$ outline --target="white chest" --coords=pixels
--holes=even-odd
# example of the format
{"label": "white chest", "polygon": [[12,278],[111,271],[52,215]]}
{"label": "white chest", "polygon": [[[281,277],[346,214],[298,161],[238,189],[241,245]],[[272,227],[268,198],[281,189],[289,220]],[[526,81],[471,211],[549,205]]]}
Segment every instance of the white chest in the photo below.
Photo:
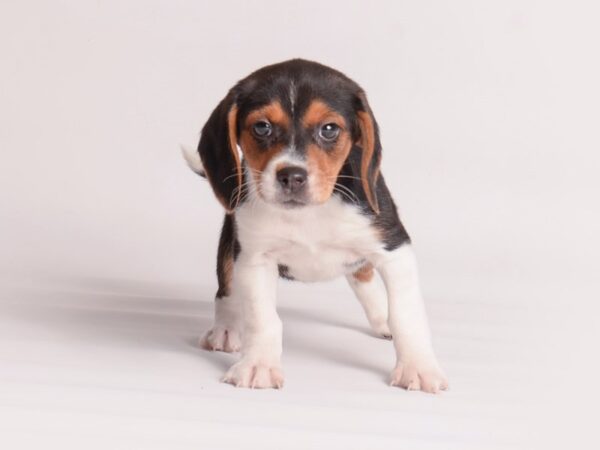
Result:
{"label": "white chest", "polygon": [[242,205],[236,213],[236,220],[239,240],[243,251],[260,253],[272,258],[279,264],[286,266],[289,275],[300,281],[315,281],[331,279],[358,269],[369,255],[379,250],[381,246],[369,219],[363,215],[355,208],[342,202],[338,198],[333,198],[324,205],[306,207],[300,209],[284,210],[262,203],[249,206]]}

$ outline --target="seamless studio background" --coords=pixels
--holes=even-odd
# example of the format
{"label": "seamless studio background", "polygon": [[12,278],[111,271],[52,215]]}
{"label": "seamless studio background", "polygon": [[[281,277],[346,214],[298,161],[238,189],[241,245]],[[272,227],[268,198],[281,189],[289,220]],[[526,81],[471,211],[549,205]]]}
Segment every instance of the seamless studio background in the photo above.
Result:
{"label": "seamless studio background", "polygon": [[[406,448],[415,449],[594,448],[592,405],[597,405],[599,165],[598,6],[592,1],[331,1],[327,2],[81,1],[9,1],[0,4],[0,423],[2,447],[11,448],[266,448]],[[394,363],[391,344],[371,337],[359,305],[343,282],[309,285],[280,283],[279,301],[284,327],[285,390],[269,392],[237,390],[218,381],[235,356],[202,352],[195,343],[211,322],[216,248],[222,212],[207,183],[186,169],[178,144],[196,145],[201,125],[232,84],[260,66],[294,57],[313,59],[341,70],[365,87],[382,131],[384,154],[382,168],[416,248],[437,353],[450,378],[451,391],[437,397],[389,388],[385,380]]]}

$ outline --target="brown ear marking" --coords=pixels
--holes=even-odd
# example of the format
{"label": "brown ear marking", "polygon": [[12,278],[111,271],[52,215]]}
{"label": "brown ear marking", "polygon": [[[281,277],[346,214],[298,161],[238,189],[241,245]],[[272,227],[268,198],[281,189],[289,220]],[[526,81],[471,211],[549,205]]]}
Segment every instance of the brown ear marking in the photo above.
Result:
{"label": "brown ear marking", "polygon": [[228,134],[230,150],[234,159],[237,181],[237,187],[228,205],[224,205],[228,212],[233,211],[239,202],[241,193],[241,188],[243,181],[241,162],[237,146],[237,115],[238,109],[235,103],[230,109],[227,115],[228,127]]}
{"label": "brown ear marking", "polygon": [[379,214],[379,209],[377,200],[375,194],[372,190],[376,185],[376,181],[379,174],[379,168],[374,168],[372,176],[372,183],[369,183],[369,172],[375,151],[375,127],[371,115],[365,111],[358,111],[357,115],[361,134],[360,141],[360,145],[362,149],[361,166],[361,175],[362,185],[366,195],[367,199],[375,214]]}

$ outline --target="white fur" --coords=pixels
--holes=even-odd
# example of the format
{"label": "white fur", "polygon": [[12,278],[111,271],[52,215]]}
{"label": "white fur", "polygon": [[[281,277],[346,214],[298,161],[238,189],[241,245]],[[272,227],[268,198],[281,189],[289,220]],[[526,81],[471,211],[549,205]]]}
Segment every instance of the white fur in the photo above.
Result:
{"label": "white fur", "polygon": [[242,358],[228,370],[224,378],[225,381],[237,386],[257,388],[280,388],[283,384],[283,375],[281,369],[282,337],[282,325],[276,311],[276,300],[277,266],[275,261],[264,254],[244,252],[239,255],[235,265],[232,291],[234,296],[241,298],[243,323]]}
{"label": "white fur", "polygon": [[385,284],[388,296],[388,320],[394,343],[397,360],[396,367],[392,373],[391,384],[396,385],[409,389],[422,390],[434,393],[447,388],[448,382],[437,362],[431,343],[430,333],[425,308],[420,289],[418,277],[416,260],[411,245],[404,245],[399,248],[380,257],[377,262],[378,270]]}
{"label": "white fur", "polygon": [[371,280],[365,281],[358,280],[352,275],[345,275],[348,281],[355,294],[362,306],[369,322],[373,330],[378,336],[388,339],[392,337],[388,324],[387,297],[384,287],[381,283],[381,280],[374,276]]}
{"label": "white fur", "polygon": [[[406,244],[391,252],[385,250],[369,218],[352,205],[344,202],[334,194],[326,203],[293,209],[286,209],[274,203],[276,187],[275,166],[282,162],[300,164],[289,152],[270,163],[262,175],[262,196],[258,194],[253,175],[249,177],[245,200],[235,211],[237,235],[242,250],[234,265],[232,284],[232,297],[239,299],[242,326],[235,333],[242,332],[241,359],[225,374],[224,381],[243,387],[282,387],[283,375],[281,370],[282,326],[276,311],[276,285],[278,277],[278,263],[287,266],[292,277],[302,281],[321,281],[345,275],[364,308],[373,327],[380,335],[392,335],[397,358],[396,366],[392,374],[391,383],[409,389],[420,389],[430,392],[436,392],[447,387],[447,381],[438,365],[432,347],[424,305],[420,291],[415,258],[410,245]],[[358,282],[350,275],[366,263],[371,263],[378,271],[385,284],[389,310],[385,312],[385,295],[374,279],[368,282]],[[225,319],[217,318],[214,329],[225,328]]]}
{"label": "white fur", "polygon": [[214,303],[215,309],[215,322],[213,327],[201,338],[200,343],[201,347],[207,350],[213,351],[236,352],[240,350],[241,346],[242,318],[241,309],[241,305],[237,297],[231,295],[221,298],[217,298]]}
{"label": "white fur", "polygon": [[291,107],[291,111],[292,115],[295,113],[296,97],[297,92],[296,91],[296,87],[294,81],[290,82],[289,98]]}
{"label": "white fur", "polygon": [[198,175],[205,176],[205,171],[199,154],[197,150],[192,149],[191,147],[180,144],[180,148],[183,156],[191,170],[198,174]]}
{"label": "white fur", "polygon": [[330,279],[356,271],[365,259],[383,250],[382,246],[370,224],[369,218],[359,213],[357,209],[335,196],[323,205],[311,205],[294,209],[285,209],[256,198],[240,206],[236,212],[237,234],[243,250],[252,254],[262,254],[279,264],[288,266],[291,276],[300,281],[318,281]]}

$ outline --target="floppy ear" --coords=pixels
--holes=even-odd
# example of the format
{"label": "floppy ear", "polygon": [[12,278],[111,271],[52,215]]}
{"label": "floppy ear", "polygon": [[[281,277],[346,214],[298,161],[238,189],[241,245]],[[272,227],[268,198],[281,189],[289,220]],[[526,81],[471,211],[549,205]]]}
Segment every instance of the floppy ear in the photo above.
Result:
{"label": "floppy ear", "polygon": [[239,202],[240,188],[242,184],[242,171],[240,159],[237,147],[237,107],[234,99],[234,95],[230,92],[219,104],[212,113],[202,130],[198,148],[203,167],[207,177],[216,196],[228,213],[232,212]]}
{"label": "floppy ear", "polygon": [[381,159],[381,147],[378,130],[378,126],[376,121],[363,91],[358,96],[357,118],[360,134],[358,143],[362,150],[361,161],[360,176],[363,189],[370,206],[375,213],[379,215],[379,208],[376,193],[376,185],[379,174],[379,170]]}

